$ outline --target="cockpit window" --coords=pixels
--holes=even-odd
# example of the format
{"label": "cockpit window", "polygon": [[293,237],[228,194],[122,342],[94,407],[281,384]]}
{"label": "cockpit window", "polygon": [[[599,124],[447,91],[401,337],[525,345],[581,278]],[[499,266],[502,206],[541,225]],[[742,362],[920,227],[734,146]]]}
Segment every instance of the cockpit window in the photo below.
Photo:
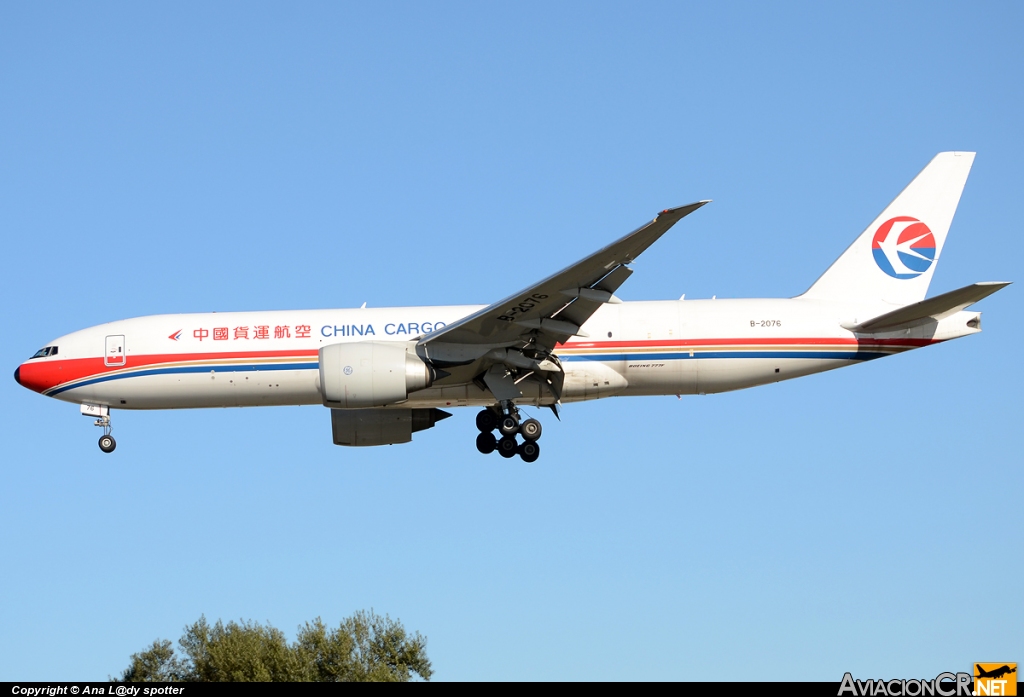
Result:
{"label": "cockpit window", "polygon": [[50,347],[45,347],[39,350],[33,355],[31,356],[30,360],[32,359],[44,357],[53,356],[58,354],[58,346],[48,346]]}

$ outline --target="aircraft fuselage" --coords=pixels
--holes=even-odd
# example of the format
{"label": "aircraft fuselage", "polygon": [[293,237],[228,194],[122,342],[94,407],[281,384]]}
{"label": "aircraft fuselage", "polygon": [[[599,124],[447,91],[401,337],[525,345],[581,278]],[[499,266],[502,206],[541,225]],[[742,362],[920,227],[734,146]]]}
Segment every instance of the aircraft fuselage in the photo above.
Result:
{"label": "aircraft fuselage", "polygon": [[[481,305],[389,308],[159,315],[110,322],[66,335],[47,344],[58,348],[56,354],[32,359],[20,365],[18,379],[23,385],[48,396],[73,403],[103,405],[115,409],[154,409],[322,404],[318,376],[318,350],[325,345],[361,341],[411,342],[477,311]],[[915,329],[863,337],[842,327],[887,310],[880,307],[856,307],[798,299],[718,299],[634,302],[602,306],[573,338],[555,349],[565,372],[562,403],[614,396],[714,393],[756,386],[846,366],[977,332],[970,324],[980,313],[964,311]],[[443,379],[392,407],[411,408],[491,405],[496,399],[476,384],[445,385]],[[526,383],[519,404],[546,405],[556,397],[538,383]]]}

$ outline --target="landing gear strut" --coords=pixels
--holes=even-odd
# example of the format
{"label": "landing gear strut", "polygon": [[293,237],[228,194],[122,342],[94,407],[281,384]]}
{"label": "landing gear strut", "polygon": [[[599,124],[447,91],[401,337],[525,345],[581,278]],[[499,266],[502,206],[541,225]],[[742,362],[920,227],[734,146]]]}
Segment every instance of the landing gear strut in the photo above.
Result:
{"label": "landing gear strut", "polygon": [[[496,451],[504,458],[511,458],[518,454],[524,462],[531,463],[539,459],[540,449],[537,442],[542,432],[541,422],[531,418],[521,422],[518,409],[512,401],[502,401],[500,408],[490,407],[479,412],[476,418],[476,424],[480,432],[476,440],[477,450],[483,454],[489,454]],[[517,435],[521,435],[523,439],[521,445],[517,439]],[[500,440],[494,433],[495,429],[500,433]]]}

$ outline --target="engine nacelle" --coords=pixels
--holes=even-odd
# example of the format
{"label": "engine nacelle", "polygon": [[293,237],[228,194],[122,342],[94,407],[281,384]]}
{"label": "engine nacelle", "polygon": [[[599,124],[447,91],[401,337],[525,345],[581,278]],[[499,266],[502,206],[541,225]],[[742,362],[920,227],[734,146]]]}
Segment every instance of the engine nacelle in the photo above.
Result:
{"label": "engine nacelle", "polygon": [[409,393],[431,386],[435,373],[413,350],[414,345],[403,342],[385,342],[365,341],[329,345],[319,349],[319,379],[321,395],[325,406],[349,409],[392,405],[405,401]]}
{"label": "engine nacelle", "polygon": [[449,417],[450,413],[434,408],[425,409],[331,409],[333,439],[335,444],[347,446],[373,446],[411,442],[413,432],[431,428],[439,421]]}

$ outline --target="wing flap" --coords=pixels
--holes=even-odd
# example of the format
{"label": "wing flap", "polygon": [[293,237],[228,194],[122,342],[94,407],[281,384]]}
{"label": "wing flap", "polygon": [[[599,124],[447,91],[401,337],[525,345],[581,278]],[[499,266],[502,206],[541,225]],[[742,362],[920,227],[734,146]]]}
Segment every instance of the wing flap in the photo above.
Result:
{"label": "wing flap", "polygon": [[[553,319],[565,320],[581,326],[595,313],[604,302],[622,302],[614,297],[614,293],[629,277],[634,271],[623,264],[615,267],[607,274],[588,289],[591,293],[580,292],[574,299],[552,315]],[[598,301],[595,296],[600,293],[606,293],[611,296],[608,300]]]}

